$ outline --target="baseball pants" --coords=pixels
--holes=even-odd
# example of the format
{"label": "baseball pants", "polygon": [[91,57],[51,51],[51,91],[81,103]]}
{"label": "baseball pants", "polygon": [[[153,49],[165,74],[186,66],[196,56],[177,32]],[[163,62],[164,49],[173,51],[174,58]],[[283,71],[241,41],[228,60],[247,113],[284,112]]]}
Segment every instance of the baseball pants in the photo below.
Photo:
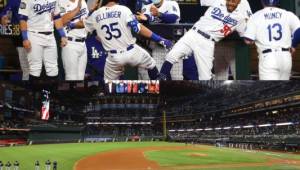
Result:
{"label": "baseball pants", "polygon": [[21,47],[18,47],[16,48],[18,52],[20,65],[22,72],[22,80],[29,80],[29,65],[27,56],[27,52],[26,52],[25,48]]}
{"label": "baseball pants", "polygon": [[289,80],[290,78],[292,66],[292,57],[290,52],[289,51],[285,51],[277,50],[279,51],[275,51],[264,54],[260,54],[259,57],[259,79],[262,80]]}
{"label": "baseball pants", "polygon": [[28,37],[31,43],[31,47],[32,47],[31,51],[27,54],[29,66],[29,73],[34,76],[39,77],[41,73],[42,69],[42,65],[44,64],[47,76],[52,76],[50,77],[57,76],[58,74],[58,65],[57,60],[58,56],[57,51],[56,41],[54,37],[54,34],[48,35],[46,35],[38,33],[30,32],[29,30],[28,35]]}
{"label": "baseball pants", "polygon": [[116,80],[120,78],[120,76],[124,74],[124,67],[125,65],[136,66],[146,69],[153,69],[156,65],[155,61],[146,50],[145,50],[136,44],[135,44],[133,48],[130,50],[119,51],[116,53],[108,53],[108,57],[107,57],[105,66],[104,71],[104,79],[107,80]]}
{"label": "baseball pants", "polygon": [[186,33],[174,46],[171,51],[167,54],[166,59],[169,62],[173,64],[177,63],[180,59],[183,59],[183,57],[188,56],[192,54],[194,54],[196,65],[197,65],[199,80],[210,80],[212,77],[212,73],[211,71],[213,66],[215,42],[212,41],[205,38],[194,30],[191,29],[191,30]]}
{"label": "baseball pants", "polygon": [[63,65],[65,72],[65,80],[84,80],[85,73],[87,62],[87,50],[85,42],[80,42],[68,41],[68,44],[62,50],[62,57]]}

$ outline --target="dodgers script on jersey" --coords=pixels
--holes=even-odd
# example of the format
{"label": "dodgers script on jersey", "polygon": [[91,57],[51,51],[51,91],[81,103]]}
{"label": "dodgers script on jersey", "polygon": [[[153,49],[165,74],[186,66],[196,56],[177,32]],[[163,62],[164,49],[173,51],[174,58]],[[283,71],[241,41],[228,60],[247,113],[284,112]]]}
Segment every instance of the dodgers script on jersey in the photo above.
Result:
{"label": "dodgers script on jersey", "polygon": [[[77,7],[78,1],[79,0],[76,0],[73,2],[69,0],[59,0],[59,5],[61,13],[61,15],[63,15],[73,10]],[[74,23],[75,23],[86,18],[88,15],[88,8],[86,3],[85,0],[82,0],[82,5],[79,13],[69,22]],[[84,28],[80,29],[76,29],[68,30],[65,28],[65,32],[68,34],[66,35],[77,38],[85,38],[87,35],[86,31]]]}
{"label": "dodgers script on jersey", "polygon": [[60,13],[60,10],[58,6],[57,0],[22,0],[20,5],[19,14],[21,14],[28,17],[28,22],[27,20],[28,27],[28,31],[45,32],[52,32],[54,28],[53,29],[53,25],[52,16],[56,15]]}
{"label": "dodgers script on jersey", "polygon": [[119,5],[115,5],[111,7],[103,7],[94,12],[92,15],[85,20],[85,26],[88,32],[93,32],[91,31],[96,30],[98,37],[106,37],[101,39],[103,46],[106,51],[114,50],[118,49],[119,50],[126,50],[126,48],[136,42],[136,38],[132,36],[131,30],[128,25],[128,22],[132,21],[135,17],[132,13],[127,7]]}
{"label": "dodgers script on jersey", "polygon": [[[177,3],[174,1],[168,1],[164,0],[162,4],[158,9],[159,12],[162,13],[170,14],[174,14],[178,16],[178,18],[176,22],[179,22],[180,18],[180,9],[178,3]],[[153,4],[152,2],[151,4],[145,5],[142,10],[143,13],[149,16],[150,16],[150,22],[152,22],[159,23],[163,21],[158,17],[152,16],[150,10],[150,9]]]}
{"label": "dodgers script on jersey", "polygon": [[202,0],[200,1],[202,6],[207,6],[209,7],[204,16],[201,17],[199,21],[195,23],[194,27],[212,36],[215,41],[218,41],[225,37],[234,31],[238,32],[240,36],[243,36],[244,31],[245,31],[247,19],[249,19],[252,13],[249,4],[247,0],[241,0],[241,1],[236,10],[235,10],[231,13],[228,12],[226,6],[226,1],[224,0]]}
{"label": "dodgers script on jersey", "polygon": [[296,15],[291,12],[287,11],[283,9],[272,7],[268,7],[259,11],[252,16],[249,21],[245,35],[248,38],[256,41],[257,48],[261,50],[279,48],[290,48],[292,40],[291,41],[292,35],[296,29],[300,27],[300,22]]}

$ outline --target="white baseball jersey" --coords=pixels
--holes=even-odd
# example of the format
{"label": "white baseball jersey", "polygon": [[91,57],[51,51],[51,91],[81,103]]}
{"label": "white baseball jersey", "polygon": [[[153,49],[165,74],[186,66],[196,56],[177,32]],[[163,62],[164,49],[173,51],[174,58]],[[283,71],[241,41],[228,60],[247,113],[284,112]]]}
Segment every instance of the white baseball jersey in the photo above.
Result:
{"label": "white baseball jersey", "polygon": [[252,40],[256,41],[256,46],[257,44],[258,49],[262,51],[266,49],[283,48],[290,48],[292,40],[292,35],[296,29],[300,28],[300,22],[297,16],[291,12],[279,8],[273,7],[267,7],[263,9],[256,12],[250,19],[247,25],[247,28],[244,36]]}
{"label": "white baseball jersey", "polygon": [[53,17],[54,15],[58,15],[60,12],[60,10],[58,6],[57,0],[21,0],[20,8],[19,10],[19,14],[23,15],[28,17],[27,23],[28,27],[28,31],[45,32],[52,32],[54,28],[53,25]]}
{"label": "white baseball jersey", "polygon": [[[178,3],[175,1],[170,1],[164,0],[162,4],[158,9],[159,12],[162,13],[170,14],[174,14],[178,16],[178,18],[176,22],[178,23],[180,19],[180,9]],[[149,16],[150,16],[150,22],[160,23],[163,21],[158,17],[152,16],[150,10],[151,6],[155,5],[152,2],[151,4],[145,5],[142,10],[143,13]]]}
{"label": "white baseball jersey", "polygon": [[240,36],[243,36],[244,30],[245,32],[246,26],[247,20],[248,20],[252,13],[249,4],[247,0],[241,0],[241,1],[237,8],[231,13],[227,12],[226,1],[224,0],[202,0],[200,1],[202,6],[207,6],[209,7],[204,16],[201,17],[199,21],[194,24],[194,25],[197,29],[210,35],[215,41],[219,41],[231,33],[236,30],[238,32]]}
{"label": "white baseball jersey", "polygon": [[113,50],[125,50],[129,45],[135,44],[136,38],[132,34],[131,29],[128,25],[128,21],[129,22],[135,19],[135,17],[127,6],[115,5],[111,7],[102,7],[97,10],[89,17],[84,21],[86,30],[89,32],[93,32],[91,31],[96,30],[97,34],[101,39],[104,49],[108,51]]}
{"label": "white baseball jersey", "polygon": [[[78,0],[76,0],[73,2],[69,0],[58,0],[61,13],[61,15],[63,15],[73,10],[77,7]],[[85,1],[86,0],[82,0],[82,5],[79,13],[69,22],[74,23],[75,23],[81,20],[82,20],[87,17],[89,12],[88,9],[87,5]],[[83,29],[75,29],[69,30],[69,31],[65,29],[65,31],[67,34],[67,36],[78,38],[85,38],[87,35],[86,31],[83,27]]]}

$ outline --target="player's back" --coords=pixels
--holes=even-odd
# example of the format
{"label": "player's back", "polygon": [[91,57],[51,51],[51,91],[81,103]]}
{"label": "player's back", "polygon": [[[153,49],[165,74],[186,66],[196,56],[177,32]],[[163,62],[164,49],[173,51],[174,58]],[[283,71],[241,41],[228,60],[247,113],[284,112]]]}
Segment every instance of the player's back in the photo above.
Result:
{"label": "player's back", "polygon": [[249,22],[249,24],[254,24],[256,28],[255,38],[256,40],[256,45],[257,45],[259,49],[280,48],[289,48],[291,45],[291,39],[292,35],[296,28],[298,24],[295,24],[299,22],[296,16],[292,13],[282,9],[275,7],[267,7],[255,13],[251,18]]}
{"label": "player's back", "polygon": [[101,42],[103,43],[103,47],[108,51],[113,50],[124,50],[129,46],[135,43],[136,42],[136,38],[132,35],[131,29],[128,25],[128,22],[132,20],[134,16],[130,10],[130,9],[124,6],[118,5],[113,5],[115,6],[107,7],[103,7],[96,11],[94,15],[96,24],[95,26],[97,31],[98,36],[101,38]]}

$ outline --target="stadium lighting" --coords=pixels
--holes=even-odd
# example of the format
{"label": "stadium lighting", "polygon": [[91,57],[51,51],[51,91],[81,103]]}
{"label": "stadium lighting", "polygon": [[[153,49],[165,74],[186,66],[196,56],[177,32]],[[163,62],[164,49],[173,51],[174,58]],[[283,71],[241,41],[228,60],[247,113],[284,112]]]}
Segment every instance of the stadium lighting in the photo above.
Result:
{"label": "stadium lighting", "polygon": [[258,125],[258,127],[268,127],[272,125],[270,124],[260,124],[262,125]]}
{"label": "stadium lighting", "polygon": [[225,127],[222,129],[226,130],[231,129],[231,127]]}
{"label": "stadium lighting", "polygon": [[186,130],[182,129],[179,129],[178,132],[184,132]]}
{"label": "stadium lighting", "polygon": [[210,128],[203,129],[206,131],[210,131],[214,129],[211,128]]}
{"label": "stadium lighting", "polygon": [[170,132],[175,132],[177,130],[167,130]]}
{"label": "stadium lighting", "polygon": [[215,128],[215,130],[221,130],[223,128]]}
{"label": "stadium lighting", "polygon": [[251,125],[246,125],[248,126],[243,126],[243,128],[253,128],[255,126]]}
{"label": "stadium lighting", "polygon": [[284,123],[277,123],[276,126],[282,126],[293,125],[293,123],[291,122],[286,122]]}
{"label": "stadium lighting", "polygon": [[204,129],[196,129],[196,131],[202,131]]}
{"label": "stadium lighting", "polygon": [[194,129],[187,129],[187,131],[190,131],[188,132],[193,131],[194,131]]}
{"label": "stadium lighting", "polygon": [[235,126],[234,129],[240,129],[242,127],[240,126]]}

